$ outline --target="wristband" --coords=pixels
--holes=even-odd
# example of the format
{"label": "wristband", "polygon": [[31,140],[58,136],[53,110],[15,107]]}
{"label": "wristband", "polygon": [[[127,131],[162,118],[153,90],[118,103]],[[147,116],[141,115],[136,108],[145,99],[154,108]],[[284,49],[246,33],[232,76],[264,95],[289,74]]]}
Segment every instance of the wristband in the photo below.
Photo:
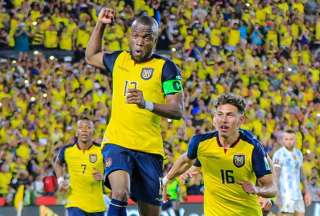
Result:
{"label": "wristband", "polygon": [[168,182],[169,180],[166,175],[164,178],[163,176],[162,183],[164,185],[166,185]]}
{"label": "wristband", "polygon": [[154,104],[153,103],[149,101],[145,101],[145,109],[146,109],[152,112],[154,109]]}
{"label": "wristband", "polygon": [[63,182],[64,181],[64,177],[60,176],[61,177],[58,177],[57,181],[58,185],[61,185]]}

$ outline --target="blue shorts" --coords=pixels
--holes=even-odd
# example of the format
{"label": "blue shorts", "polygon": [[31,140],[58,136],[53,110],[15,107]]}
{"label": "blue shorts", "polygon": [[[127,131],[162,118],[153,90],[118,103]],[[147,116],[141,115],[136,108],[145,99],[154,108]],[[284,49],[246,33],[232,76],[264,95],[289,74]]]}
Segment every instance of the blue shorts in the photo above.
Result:
{"label": "blue shorts", "polygon": [[89,213],[84,211],[79,208],[75,207],[70,207],[66,209],[67,213],[66,215],[69,216],[104,216],[105,212],[101,212]]}
{"label": "blue shorts", "polygon": [[105,185],[110,188],[110,184],[107,176],[114,171],[119,170],[123,170],[128,172],[130,176],[130,186],[131,184],[130,193],[130,197],[135,201],[139,200],[150,204],[160,206],[162,202],[162,193],[161,180],[163,176],[162,169],[163,171],[163,159],[161,155],[156,154],[152,154],[143,152],[131,150],[117,145],[111,144],[106,144],[102,151],[104,160],[105,168]]}

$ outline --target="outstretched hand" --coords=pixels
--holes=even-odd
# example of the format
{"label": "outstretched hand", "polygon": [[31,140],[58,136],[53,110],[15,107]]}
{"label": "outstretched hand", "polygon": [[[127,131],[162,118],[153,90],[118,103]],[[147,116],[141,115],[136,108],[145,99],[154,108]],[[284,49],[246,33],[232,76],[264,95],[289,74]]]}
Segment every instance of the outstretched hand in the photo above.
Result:
{"label": "outstretched hand", "polygon": [[95,168],[93,168],[93,170],[92,174],[94,178],[96,181],[100,181],[103,180],[103,175],[100,171]]}
{"label": "outstretched hand", "polygon": [[66,193],[67,192],[69,188],[69,184],[68,180],[63,180],[58,186],[58,191],[62,193]]}
{"label": "outstretched hand", "polygon": [[249,182],[245,181],[236,182],[242,186],[243,190],[249,194],[257,194],[258,192],[258,190],[256,186]]}

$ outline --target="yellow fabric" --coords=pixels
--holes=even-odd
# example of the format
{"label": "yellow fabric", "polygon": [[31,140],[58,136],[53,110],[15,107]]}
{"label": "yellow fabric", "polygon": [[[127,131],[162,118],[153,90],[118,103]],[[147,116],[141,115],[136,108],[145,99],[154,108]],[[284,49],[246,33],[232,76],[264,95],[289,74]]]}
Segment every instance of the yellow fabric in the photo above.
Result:
{"label": "yellow fabric", "polygon": [[240,34],[239,30],[232,29],[229,34],[229,40],[228,45],[232,46],[236,46],[240,41]]}
{"label": "yellow fabric", "polygon": [[62,161],[64,160],[67,166],[70,179],[70,187],[69,191],[67,195],[67,200],[66,207],[77,207],[87,212],[100,212],[105,210],[105,207],[103,199],[103,182],[95,180],[92,175],[95,169],[103,173],[104,167],[103,161],[103,157],[101,153],[101,147],[98,145],[93,145],[87,150],[82,150],[78,148],[77,144],[72,144],[74,145],[67,146],[64,151],[59,153],[59,160]]}
{"label": "yellow fabric", "polygon": [[45,31],[45,35],[44,46],[47,48],[56,48],[58,44],[58,32],[55,30],[47,30],[49,31]]}
{"label": "yellow fabric", "polygon": [[85,30],[79,29],[77,33],[77,37],[76,42],[77,46],[81,45],[84,48],[86,48],[87,45],[90,37],[90,33],[89,32]]}
{"label": "yellow fabric", "polygon": [[[154,58],[145,63],[135,63],[128,52],[122,52],[118,57],[114,64],[113,75],[112,115],[104,136],[103,143],[110,143],[119,145],[127,148],[150,153],[154,153],[164,155],[162,141],[160,123],[160,116],[145,109],[140,109],[136,104],[126,104],[126,89],[131,88],[136,88],[143,91],[144,97],[146,101],[151,101],[158,104],[162,104],[166,101],[164,95],[161,90],[162,82],[162,68],[165,62],[163,59]],[[145,80],[141,78],[141,73],[144,68],[152,68],[153,70],[152,78]]]}
{"label": "yellow fabric", "polygon": [[316,36],[315,34],[316,40],[318,40],[319,42],[320,38],[320,19],[319,17],[316,23]]}
{"label": "yellow fabric", "polygon": [[23,161],[27,162],[30,159],[31,155],[31,151],[27,144],[24,143],[20,145],[19,146],[16,151],[17,156],[21,157],[23,160]]}
{"label": "yellow fabric", "polygon": [[0,172],[0,194],[4,194],[5,195],[9,193],[9,186],[11,182],[12,176],[13,175],[9,172]]}
{"label": "yellow fabric", "polygon": [[60,44],[60,49],[67,50],[72,50],[72,33],[68,32],[69,31],[64,31],[61,35],[60,41],[59,44],[60,42],[59,46]]}
{"label": "yellow fabric", "polygon": [[[261,208],[258,202],[257,196],[246,193],[239,184],[235,183],[239,181],[248,181],[256,185],[256,177],[252,167],[252,153],[255,146],[240,139],[239,141],[234,147],[230,148],[225,152],[223,147],[219,145],[216,137],[211,138],[201,141],[198,147],[197,153],[197,157],[200,161],[205,185],[206,185],[204,195],[204,214],[207,216],[217,216],[226,215],[230,216],[247,215],[253,215],[258,216],[262,215]],[[239,168],[234,165],[234,155],[244,155],[244,159],[245,161],[243,166]]]}
{"label": "yellow fabric", "polygon": [[19,186],[16,193],[14,200],[14,207],[16,208],[17,212],[23,211],[22,210],[23,205],[24,193],[24,185],[19,185]]}
{"label": "yellow fabric", "polygon": [[220,46],[221,44],[221,40],[220,35],[221,37],[221,31],[218,29],[213,29],[211,32],[210,37],[210,41],[211,45],[216,46]]}

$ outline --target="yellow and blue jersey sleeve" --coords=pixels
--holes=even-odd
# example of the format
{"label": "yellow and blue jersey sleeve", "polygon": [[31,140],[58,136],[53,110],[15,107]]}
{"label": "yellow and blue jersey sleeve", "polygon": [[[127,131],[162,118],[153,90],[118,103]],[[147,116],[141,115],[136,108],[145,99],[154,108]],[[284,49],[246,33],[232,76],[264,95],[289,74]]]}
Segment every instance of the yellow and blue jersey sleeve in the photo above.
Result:
{"label": "yellow and blue jersey sleeve", "polygon": [[271,168],[267,159],[267,154],[264,150],[262,145],[256,137],[249,131],[245,130],[241,130],[240,133],[241,139],[245,141],[254,145],[254,148],[252,152],[252,167],[255,174],[257,178],[259,178],[265,175],[270,174],[271,174]]}
{"label": "yellow and blue jersey sleeve", "polygon": [[59,151],[57,159],[61,164],[65,164],[66,162],[65,157],[65,153],[66,149],[73,146],[74,145],[76,144],[68,144],[70,145],[66,145],[62,147],[61,148]]}
{"label": "yellow and blue jersey sleeve", "polygon": [[182,92],[182,88],[180,71],[176,65],[168,59],[159,55],[153,54],[151,58],[143,62],[135,62],[130,53],[126,51],[118,51],[110,54],[104,54],[103,60],[106,70],[112,74],[112,85],[113,89],[112,98],[112,114],[102,143],[105,144],[109,143],[116,144],[129,149],[151,153],[164,155],[162,142],[160,122],[161,118],[158,114],[151,112],[145,109],[141,109],[134,104],[128,104],[126,98],[128,89],[134,88],[143,92],[144,99],[152,102],[156,104],[165,104],[165,96]]}
{"label": "yellow and blue jersey sleeve", "polygon": [[162,89],[165,96],[167,95],[183,92],[182,83],[181,73],[178,67],[171,61],[167,59],[164,60],[166,60],[163,66],[162,71],[162,78],[161,76],[162,82]]}
{"label": "yellow and blue jersey sleeve", "polygon": [[105,53],[103,56],[103,63],[108,73],[112,73],[113,71],[114,66],[115,62],[117,59],[119,55],[122,51],[114,51],[116,52],[109,53]]}
{"label": "yellow and blue jersey sleeve", "polygon": [[[192,137],[189,143],[187,155],[189,159],[197,159],[198,155],[198,150],[199,144],[203,141],[211,138],[215,136],[217,136],[217,131],[216,131],[212,133],[202,134],[196,135]],[[197,165],[200,165],[200,161],[198,160],[196,160]]]}

